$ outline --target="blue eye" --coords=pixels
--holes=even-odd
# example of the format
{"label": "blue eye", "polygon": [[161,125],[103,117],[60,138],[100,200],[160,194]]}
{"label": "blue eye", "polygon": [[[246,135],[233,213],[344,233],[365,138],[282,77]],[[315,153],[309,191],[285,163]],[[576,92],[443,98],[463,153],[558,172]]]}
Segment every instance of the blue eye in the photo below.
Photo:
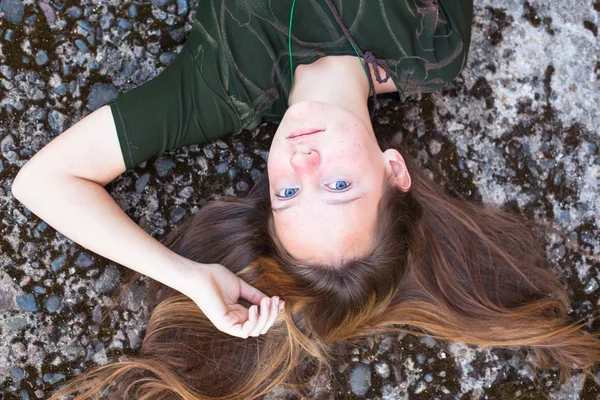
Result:
{"label": "blue eye", "polygon": [[296,195],[298,191],[298,189],[296,188],[286,188],[276,193],[276,196],[280,198],[290,198]]}
{"label": "blue eye", "polygon": [[334,190],[338,190],[339,191],[347,189],[350,185],[351,184],[346,181],[344,181],[340,180],[335,182],[331,185],[326,185],[330,188]]}

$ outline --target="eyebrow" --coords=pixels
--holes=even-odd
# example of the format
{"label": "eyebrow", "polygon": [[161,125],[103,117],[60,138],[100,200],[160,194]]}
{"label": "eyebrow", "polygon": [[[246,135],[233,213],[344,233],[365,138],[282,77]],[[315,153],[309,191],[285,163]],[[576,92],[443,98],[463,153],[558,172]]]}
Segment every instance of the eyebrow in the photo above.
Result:
{"label": "eyebrow", "polygon": [[[364,194],[359,196],[347,199],[341,200],[329,200],[324,202],[324,204],[335,205],[343,205],[351,203],[359,199],[364,197]],[[272,211],[275,212],[279,212],[290,208],[295,206],[298,203],[293,203],[295,204],[290,204],[279,207],[272,207]]]}

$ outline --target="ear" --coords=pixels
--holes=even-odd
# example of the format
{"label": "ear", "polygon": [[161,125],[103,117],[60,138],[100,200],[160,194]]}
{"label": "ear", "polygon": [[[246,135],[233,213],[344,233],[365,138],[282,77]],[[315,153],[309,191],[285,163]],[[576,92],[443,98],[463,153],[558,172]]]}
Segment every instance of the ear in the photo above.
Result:
{"label": "ear", "polygon": [[393,177],[393,179],[398,188],[404,191],[408,191],[411,186],[411,178],[409,173],[407,169],[405,161],[401,154],[395,149],[388,149],[383,153],[386,161],[386,169]]}

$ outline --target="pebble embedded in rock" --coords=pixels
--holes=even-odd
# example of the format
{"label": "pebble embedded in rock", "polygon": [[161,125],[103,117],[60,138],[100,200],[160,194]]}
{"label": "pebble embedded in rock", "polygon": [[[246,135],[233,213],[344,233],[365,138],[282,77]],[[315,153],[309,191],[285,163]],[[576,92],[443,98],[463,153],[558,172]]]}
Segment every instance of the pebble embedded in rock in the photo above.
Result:
{"label": "pebble embedded in rock", "polygon": [[135,5],[130,5],[128,9],[128,16],[132,19],[136,18],[137,14],[137,9]]}
{"label": "pebble embedded in rock", "polygon": [[30,312],[37,312],[38,308],[36,303],[36,299],[34,295],[30,293],[16,297],[16,302],[21,311]]}
{"label": "pebble embedded in rock", "polygon": [[85,253],[82,253],[77,257],[76,262],[76,266],[79,268],[88,268],[95,264],[95,260]]}
{"label": "pebble embedded in rock", "polygon": [[226,172],[229,168],[229,166],[227,162],[224,162],[217,164],[215,168],[217,173],[220,174],[222,174]]}
{"label": "pebble embedded in rock", "polygon": [[110,265],[105,269],[100,276],[94,283],[94,289],[100,293],[105,293],[113,291],[119,284],[120,275],[119,271],[116,266]]}
{"label": "pebble embedded in rock", "polygon": [[91,32],[95,31],[93,27],[88,21],[84,20],[78,20],[77,22],[78,26],[85,30],[86,31]]}
{"label": "pebble embedded in rock", "polygon": [[177,223],[182,220],[186,213],[185,211],[186,210],[181,207],[177,207],[171,212],[170,216],[170,219],[172,223]]}
{"label": "pebble embedded in rock", "polygon": [[4,18],[8,21],[14,24],[20,24],[24,14],[24,3],[20,0],[1,0],[0,5],[4,14]]}
{"label": "pebble embedded in rock", "polygon": [[51,268],[54,272],[58,272],[59,270],[63,268],[66,262],[66,256],[63,254],[61,254],[51,262]]}
{"label": "pebble embedded in rock", "polygon": [[433,378],[434,377],[430,374],[426,374],[424,377],[424,380],[427,382],[432,382]]}
{"label": "pebble embedded in rock", "polygon": [[120,18],[117,23],[118,27],[124,31],[128,31],[132,30],[133,26],[131,22],[125,19],[121,18]]}
{"label": "pebble embedded in rock", "polygon": [[57,311],[60,305],[60,298],[56,295],[50,295],[44,302],[44,304],[49,313],[53,313]]}
{"label": "pebble embedded in rock", "polygon": [[426,345],[427,347],[432,348],[436,346],[436,343],[434,339],[430,337],[421,337],[420,342]]}
{"label": "pebble embedded in rock", "polygon": [[35,58],[36,63],[40,66],[43,66],[47,64],[49,60],[49,58],[47,54],[44,50],[39,50],[36,55]]}
{"label": "pebble embedded in rock", "polygon": [[176,54],[172,52],[166,52],[168,53],[164,53],[159,56],[159,60],[163,65],[167,66],[176,58]]}
{"label": "pebble embedded in rock", "polygon": [[66,15],[73,19],[76,19],[81,17],[82,13],[82,9],[76,6],[71,6],[73,7],[69,7],[66,11]]}
{"label": "pebble embedded in rock", "polygon": [[103,15],[100,19],[100,25],[101,29],[106,30],[110,28],[115,22],[115,17],[112,13],[108,12],[107,13]]}
{"label": "pebble embedded in rock", "polygon": [[135,189],[137,194],[141,194],[148,183],[150,179],[150,174],[146,173],[139,177],[136,181],[135,185]]}
{"label": "pebble embedded in rock", "polygon": [[49,25],[53,25],[56,21],[56,14],[54,8],[50,6],[51,5],[42,1],[38,1],[38,5],[45,17],[48,24]]}
{"label": "pebble embedded in rock", "polygon": [[63,114],[56,110],[52,110],[48,116],[48,122],[51,128],[55,133],[59,133],[63,132],[66,128],[67,124],[69,124],[70,120],[67,116]]}
{"label": "pebble embedded in rock", "polygon": [[349,381],[351,389],[353,393],[359,396],[365,395],[368,391],[370,387],[371,383],[371,369],[369,365],[362,363],[358,363],[351,372]]}
{"label": "pebble embedded in rock", "polygon": [[159,177],[163,177],[165,176],[176,166],[175,163],[168,159],[161,157],[155,161],[154,166],[157,173]]}
{"label": "pebble embedded in rock", "polygon": [[90,111],[94,111],[118,96],[118,92],[114,86],[109,84],[101,83],[96,83],[92,88],[88,96],[88,102],[87,106]]}
{"label": "pebble embedded in rock", "polygon": [[65,378],[65,375],[60,373],[49,373],[43,375],[43,381],[50,384],[54,384],[60,381]]}
{"label": "pebble embedded in rock", "polygon": [[17,380],[23,379],[26,375],[26,371],[23,369],[19,367],[13,367],[10,369],[10,373],[11,377]]}
{"label": "pebble embedded in rock", "polygon": [[235,180],[238,175],[238,171],[237,169],[232,167],[228,169],[228,176],[230,180]]}
{"label": "pebble embedded in rock", "polygon": [[247,155],[242,154],[238,157],[237,162],[239,167],[244,170],[248,170],[252,168],[253,160],[253,158]]}
{"label": "pebble embedded in rock", "polygon": [[186,15],[188,11],[188,0],[177,0],[177,14],[180,16]]}
{"label": "pebble embedded in rock", "polygon": [[375,364],[375,370],[377,374],[383,378],[386,378],[390,376],[390,369],[388,364],[384,362],[379,362]]}
{"label": "pebble embedded in rock", "polygon": [[158,7],[163,7],[168,4],[171,0],[152,0],[152,4]]}
{"label": "pebble embedded in rock", "polygon": [[90,50],[87,44],[81,39],[76,39],[75,42],[76,47],[83,53],[86,54],[90,52]]}

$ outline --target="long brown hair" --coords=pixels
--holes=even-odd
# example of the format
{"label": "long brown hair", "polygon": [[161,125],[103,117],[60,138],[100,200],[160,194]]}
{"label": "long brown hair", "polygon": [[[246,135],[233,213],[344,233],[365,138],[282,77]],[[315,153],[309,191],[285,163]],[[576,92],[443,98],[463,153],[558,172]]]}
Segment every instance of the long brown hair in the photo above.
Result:
{"label": "long brown hair", "polygon": [[200,263],[221,263],[267,295],[281,295],[287,306],[266,335],[245,340],[229,336],[216,330],[192,300],[155,281],[150,283],[148,307],[152,313],[138,356],[99,367],[78,377],[50,399],[80,392],[76,399],[96,398],[103,393],[113,398],[162,399],[252,399],[262,396],[283,383],[301,393],[309,377],[330,366],[334,357],[334,344],[351,342],[376,333],[407,332],[482,346],[523,347],[532,349],[541,367],[558,366],[564,380],[574,368],[589,369],[600,357],[600,339],[581,331],[583,324],[567,319],[568,298],[562,284],[546,265],[540,242],[524,221],[496,208],[486,207],[448,196],[406,157],[413,184],[410,192],[402,192],[389,185],[379,204],[378,230],[373,252],[365,259],[351,259],[338,266],[305,265],[292,258],[278,242],[273,228],[266,173],[247,198],[225,198],[210,203],[165,238],[163,243],[183,256]]}

